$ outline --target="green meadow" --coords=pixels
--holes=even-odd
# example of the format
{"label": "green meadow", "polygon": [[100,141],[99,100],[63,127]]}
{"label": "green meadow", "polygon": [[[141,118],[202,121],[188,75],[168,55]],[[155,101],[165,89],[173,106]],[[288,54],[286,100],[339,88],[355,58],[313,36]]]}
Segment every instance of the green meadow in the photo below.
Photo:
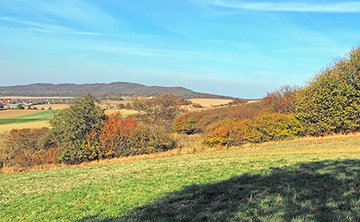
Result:
{"label": "green meadow", "polygon": [[255,145],[219,150],[200,151],[196,153],[143,160],[86,166],[16,173],[0,174],[0,221],[7,221],[215,221],[360,221],[360,136],[341,136],[328,139],[305,139],[286,142]]}
{"label": "green meadow", "polygon": [[32,122],[46,121],[52,118],[56,113],[60,112],[60,110],[49,110],[45,111],[28,115],[14,117],[6,118],[0,118],[0,125],[7,124],[29,123]]}

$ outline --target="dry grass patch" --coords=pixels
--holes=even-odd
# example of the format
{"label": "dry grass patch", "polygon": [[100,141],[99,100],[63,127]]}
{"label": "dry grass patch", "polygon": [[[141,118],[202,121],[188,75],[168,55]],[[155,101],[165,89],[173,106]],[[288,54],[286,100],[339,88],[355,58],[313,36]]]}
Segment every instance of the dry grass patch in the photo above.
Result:
{"label": "dry grass patch", "polygon": [[39,121],[37,122],[20,123],[8,124],[0,125],[0,134],[3,134],[13,129],[33,128],[39,128],[46,127],[50,127],[50,125],[48,121]]}
{"label": "dry grass patch", "polygon": [[111,114],[119,112],[121,113],[123,117],[127,117],[127,116],[136,114],[139,113],[135,110],[119,109],[107,109],[106,111],[105,109],[105,114],[107,115],[111,115]]}
{"label": "dry grass patch", "polygon": [[50,106],[53,110],[62,110],[66,108],[68,108],[68,104],[44,104],[42,105],[36,105],[32,106],[35,107],[39,109],[44,108],[46,110],[48,110]]}
{"label": "dry grass patch", "polygon": [[36,113],[41,112],[41,110],[0,110],[0,118],[10,118],[15,117],[28,115]]}
{"label": "dry grass patch", "polygon": [[190,100],[193,104],[197,103],[204,107],[209,107],[221,105],[228,104],[226,103],[232,102],[232,100],[226,99],[190,99]]}

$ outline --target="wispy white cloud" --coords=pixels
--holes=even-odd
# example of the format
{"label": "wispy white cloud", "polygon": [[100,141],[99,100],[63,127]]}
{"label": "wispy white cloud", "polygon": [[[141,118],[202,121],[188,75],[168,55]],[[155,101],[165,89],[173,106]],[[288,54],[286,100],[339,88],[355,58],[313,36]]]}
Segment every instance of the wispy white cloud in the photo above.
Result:
{"label": "wispy white cloud", "polygon": [[50,1],[44,0],[26,0],[28,1],[18,0],[8,1],[4,0],[0,0],[0,4],[3,9],[17,14],[26,15],[25,17],[31,17],[49,21],[54,20],[64,22],[62,21],[67,21],[74,25],[77,25],[101,29],[108,27],[113,28],[120,22],[108,13],[103,11],[98,7],[85,1],[79,0],[75,1],[69,0],[54,0]]}
{"label": "wispy white cloud", "polygon": [[360,1],[343,1],[322,3],[304,2],[246,2],[232,1],[210,0],[208,4],[219,7],[235,9],[242,9],[262,11],[290,12],[309,12],[332,13],[343,13],[360,12]]}
{"label": "wispy white cloud", "polygon": [[12,17],[0,17],[0,21],[2,21],[19,24],[24,26],[24,28],[11,27],[5,26],[0,26],[0,28],[16,29],[37,32],[49,33],[53,34],[72,35],[93,36],[116,37],[131,37],[129,36],[137,37],[148,36],[149,38],[149,35],[130,34],[120,34],[101,32],[96,32],[82,31],[77,29],[64,26],[51,24],[42,22],[38,22],[26,20],[20,19],[22,18]]}
{"label": "wispy white cloud", "polygon": [[29,28],[33,28],[35,30],[41,31],[56,32],[60,33],[61,32],[71,32],[75,31],[74,29],[63,26],[39,22],[24,20],[19,18],[13,17],[0,17],[0,20],[3,21],[19,24],[23,25]]}

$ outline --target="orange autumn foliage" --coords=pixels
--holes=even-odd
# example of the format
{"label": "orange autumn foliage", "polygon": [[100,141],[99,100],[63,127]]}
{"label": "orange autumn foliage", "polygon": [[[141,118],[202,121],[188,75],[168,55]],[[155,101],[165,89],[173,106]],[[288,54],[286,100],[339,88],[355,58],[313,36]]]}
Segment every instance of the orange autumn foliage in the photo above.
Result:
{"label": "orange autumn foliage", "polygon": [[100,153],[102,158],[110,157],[114,157],[116,153],[116,150],[121,150],[122,147],[126,148],[130,140],[135,134],[137,129],[137,125],[136,121],[131,118],[127,117],[126,118],[122,117],[120,112],[118,112],[113,114],[109,115],[108,120],[104,122],[101,129],[101,133],[99,137],[100,145],[101,145],[101,149]]}

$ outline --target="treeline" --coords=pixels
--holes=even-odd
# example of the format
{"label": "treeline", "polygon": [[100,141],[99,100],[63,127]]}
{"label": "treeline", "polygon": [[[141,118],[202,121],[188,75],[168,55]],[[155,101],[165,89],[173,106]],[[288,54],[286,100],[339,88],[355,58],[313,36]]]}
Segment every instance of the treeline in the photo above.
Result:
{"label": "treeline", "polygon": [[286,86],[276,91],[269,93],[261,102],[234,107],[198,112],[188,113],[176,118],[172,126],[175,131],[189,134],[198,133],[205,133],[204,139],[204,143],[213,146],[225,146],[238,145],[249,142],[253,143],[257,143],[275,140],[281,140],[288,139],[300,136],[321,136],[336,133],[347,133],[360,131],[360,48],[355,48],[343,58],[337,60],[330,66],[317,73],[313,79],[303,88]]}
{"label": "treeline", "polygon": [[[10,131],[4,139],[0,151],[0,165],[7,167],[12,167],[22,170],[37,165],[52,163],[58,163],[75,164],[83,162],[130,155],[145,154],[173,149],[177,146],[177,142],[162,124],[154,124],[144,121],[138,121],[129,117],[123,118],[120,113],[115,113],[107,116],[101,108],[95,105],[96,99],[93,95],[88,94],[73,101],[68,108],[63,110],[54,117],[50,122],[51,128],[33,129],[23,129]],[[178,101],[176,97],[168,95],[160,97],[166,100]],[[163,123],[171,120],[158,118]],[[149,100],[150,101],[158,98],[154,98]]]}
{"label": "treeline", "polygon": [[159,96],[164,93],[171,93],[178,97],[189,98],[205,98],[228,99],[234,99],[231,97],[197,92],[181,87],[172,87],[150,86],[146,86],[141,84],[125,82],[112,82],[114,83],[78,84],[55,84],[41,83],[25,85],[7,86],[0,87],[0,95],[27,96],[32,95],[30,96],[52,97],[52,96],[77,97],[81,96],[85,93],[90,93],[98,97],[106,98],[107,97],[117,97],[128,96],[132,97],[137,96],[144,96],[148,97],[155,96]]}

